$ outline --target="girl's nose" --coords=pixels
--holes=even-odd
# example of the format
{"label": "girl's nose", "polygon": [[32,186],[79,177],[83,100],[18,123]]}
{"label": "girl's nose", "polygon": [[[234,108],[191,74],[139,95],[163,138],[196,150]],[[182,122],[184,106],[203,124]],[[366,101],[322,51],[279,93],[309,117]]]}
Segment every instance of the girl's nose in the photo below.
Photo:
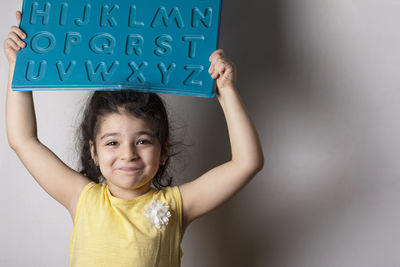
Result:
{"label": "girl's nose", "polygon": [[122,152],[121,157],[122,159],[127,160],[133,160],[138,158],[138,155],[135,147],[131,145],[126,145]]}

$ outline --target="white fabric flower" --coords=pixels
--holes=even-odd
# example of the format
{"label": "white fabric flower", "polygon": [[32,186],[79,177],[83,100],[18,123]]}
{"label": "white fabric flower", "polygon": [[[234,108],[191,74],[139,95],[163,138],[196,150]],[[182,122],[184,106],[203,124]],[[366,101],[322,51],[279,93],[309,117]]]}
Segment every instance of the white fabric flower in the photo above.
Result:
{"label": "white fabric flower", "polygon": [[148,219],[151,226],[155,225],[158,229],[159,229],[167,225],[169,221],[169,216],[170,218],[171,214],[169,210],[169,206],[164,204],[160,201],[158,200],[156,201],[152,200],[150,204],[151,205],[145,205],[145,215]]}

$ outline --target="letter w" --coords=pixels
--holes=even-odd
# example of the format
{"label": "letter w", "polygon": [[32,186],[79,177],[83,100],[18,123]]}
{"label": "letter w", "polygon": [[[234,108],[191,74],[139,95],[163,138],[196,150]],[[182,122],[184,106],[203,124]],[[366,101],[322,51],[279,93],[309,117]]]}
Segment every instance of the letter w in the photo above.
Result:
{"label": "letter w", "polygon": [[85,64],[87,72],[88,79],[91,81],[98,79],[99,74],[101,74],[103,82],[104,81],[109,81],[112,76],[118,67],[119,66],[119,62],[117,61],[113,62],[109,68],[108,70],[107,70],[104,62],[100,62],[97,66],[95,70],[94,70],[92,62],[90,60],[85,62]]}

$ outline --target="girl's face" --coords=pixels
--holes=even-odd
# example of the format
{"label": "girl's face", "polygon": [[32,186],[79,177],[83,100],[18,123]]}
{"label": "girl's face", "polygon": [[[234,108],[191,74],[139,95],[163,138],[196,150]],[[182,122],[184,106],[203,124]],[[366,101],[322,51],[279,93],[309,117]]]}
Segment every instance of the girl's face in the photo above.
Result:
{"label": "girl's face", "polygon": [[114,196],[127,199],[133,198],[146,192],[150,187],[151,180],[157,172],[160,164],[164,164],[166,157],[161,154],[161,146],[157,138],[154,134],[151,126],[149,122],[129,114],[125,112],[108,114],[101,119],[99,130],[96,137],[96,154],[94,148],[94,144],[90,140],[90,147],[93,160],[100,166],[101,173],[107,181],[110,191]]}

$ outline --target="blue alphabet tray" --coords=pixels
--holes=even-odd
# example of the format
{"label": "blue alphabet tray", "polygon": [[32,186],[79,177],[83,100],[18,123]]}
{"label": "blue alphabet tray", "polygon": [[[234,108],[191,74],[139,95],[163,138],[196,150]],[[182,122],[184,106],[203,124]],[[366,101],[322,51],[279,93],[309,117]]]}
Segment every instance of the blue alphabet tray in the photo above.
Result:
{"label": "blue alphabet tray", "polygon": [[12,86],[13,90],[27,91],[42,90],[114,90],[128,88],[134,90],[208,97],[213,97],[215,93],[215,83],[208,72],[210,55],[217,48],[222,4],[222,0],[58,0],[23,0],[23,13],[20,26],[27,34],[26,47],[18,52]]}

